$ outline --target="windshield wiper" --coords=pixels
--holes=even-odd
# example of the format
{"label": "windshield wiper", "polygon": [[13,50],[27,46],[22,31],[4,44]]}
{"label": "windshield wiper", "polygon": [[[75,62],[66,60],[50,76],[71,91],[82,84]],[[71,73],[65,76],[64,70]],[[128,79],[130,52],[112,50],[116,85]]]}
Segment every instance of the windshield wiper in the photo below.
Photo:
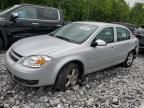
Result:
{"label": "windshield wiper", "polygon": [[51,33],[47,34],[50,36],[54,36],[55,35]]}
{"label": "windshield wiper", "polygon": [[71,42],[71,40],[67,38],[60,36],[54,36],[60,39],[65,40],[69,42]]}
{"label": "windshield wiper", "polygon": [[66,41],[74,43],[79,43],[76,41],[71,39],[65,38],[67,37],[57,36],[53,36],[55,37]]}

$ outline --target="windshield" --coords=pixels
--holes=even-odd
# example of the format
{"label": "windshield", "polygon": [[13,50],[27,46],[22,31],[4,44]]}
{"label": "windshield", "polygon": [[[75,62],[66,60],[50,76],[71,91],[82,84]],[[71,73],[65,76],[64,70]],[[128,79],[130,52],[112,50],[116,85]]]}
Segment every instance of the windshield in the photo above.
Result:
{"label": "windshield", "polygon": [[49,34],[52,35],[55,37],[71,42],[80,43],[84,42],[85,40],[89,38],[92,33],[94,33],[94,31],[99,27],[95,25],[84,24],[76,23],[73,23],[69,24],[59,29],[58,29],[55,31]]}
{"label": "windshield", "polygon": [[3,14],[4,14],[12,10],[17,7],[18,7],[18,5],[14,5],[14,6],[1,11],[0,10],[0,15]]}

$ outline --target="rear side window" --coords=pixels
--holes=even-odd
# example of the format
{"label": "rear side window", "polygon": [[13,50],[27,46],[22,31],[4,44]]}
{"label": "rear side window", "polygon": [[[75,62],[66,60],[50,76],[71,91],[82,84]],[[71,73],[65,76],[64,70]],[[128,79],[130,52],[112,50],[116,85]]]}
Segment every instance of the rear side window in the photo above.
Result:
{"label": "rear side window", "polygon": [[18,13],[19,17],[20,18],[33,19],[37,19],[37,9],[34,7],[29,6],[26,6],[19,8],[14,11],[14,13]]}
{"label": "rear side window", "polygon": [[116,28],[117,34],[117,41],[121,41],[130,39],[130,32],[127,30],[123,28],[118,27]]}
{"label": "rear side window", "polygon": [[107,27],[109,28],[104,28],[96,37],[96,39],[100,39],[106,42],[106,43],[110,43],[114,42],[114,31],[113,27]]}
{"label": "rear side window", "polygon": [[59,19],[58,16],[58,10],[56,9],[49,9],[41,8],[40,11],[40,17],[39,15],[40,19],[45,20],[58,20]]}

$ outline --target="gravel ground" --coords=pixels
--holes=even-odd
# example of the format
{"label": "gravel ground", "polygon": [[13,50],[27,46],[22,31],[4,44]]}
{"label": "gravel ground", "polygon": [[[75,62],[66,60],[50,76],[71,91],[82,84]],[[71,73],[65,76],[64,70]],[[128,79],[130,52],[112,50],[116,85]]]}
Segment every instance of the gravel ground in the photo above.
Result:
{"label": "gravel ground", "polygon": [[79,85],[74,86],[71,90],[66,90],[68,91],[62,92],[58,91],[52,94],[51,87],[43,87],[37,88],[25,87],[16,83],[12,81],[7,71],[5,66],[3,56],[4,58],[4,52],[1,52],[0,57],[0,106],[4,106],[6,108],[60,108],[138,108],[139,105],[143,102],[144,102],[144,54],[140,54],[134,62],[134,64],[129,68],[124,68],[116,66],[99,72],[92,73],[85,77],[85,81],[79,86]]}

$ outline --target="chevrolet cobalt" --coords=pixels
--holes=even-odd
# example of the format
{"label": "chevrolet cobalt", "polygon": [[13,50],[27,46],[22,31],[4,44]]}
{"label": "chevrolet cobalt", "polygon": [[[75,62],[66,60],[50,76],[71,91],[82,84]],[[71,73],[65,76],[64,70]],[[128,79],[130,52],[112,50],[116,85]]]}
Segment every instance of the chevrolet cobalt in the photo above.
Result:
{"label": "chevrolet cobalt", "polygon": [[48,35],[44,35],[26,38],[18,41],[11,46],[5,55],[5,60],[6,66],[12,77],[15,81],[22,84],[26,86],[31,86],[35,87],[37,86],[54,85],[55,88],[62,90],[66,90],[75,85],[78,81],[82,79],[84,75],[104,69],[115,65],[120,64],[125,67],[129,67],[132,65],[133,61],[137,54],[139,48],[138,39],[134,37],[130,30],[123,26],[122,25],[106,23],[90,22],[76,22],[66,25],[61,28],[56,30]]}

